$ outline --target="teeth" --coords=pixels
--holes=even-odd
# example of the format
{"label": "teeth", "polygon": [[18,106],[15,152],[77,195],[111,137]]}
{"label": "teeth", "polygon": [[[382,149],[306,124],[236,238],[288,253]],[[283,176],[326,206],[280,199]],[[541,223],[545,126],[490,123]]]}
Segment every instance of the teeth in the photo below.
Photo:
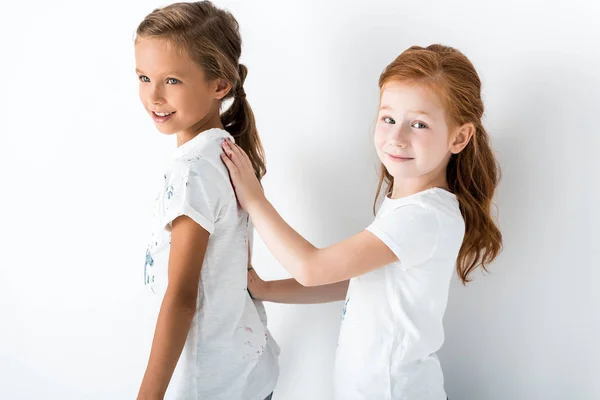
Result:
{"label": "teeth", "polygon": [[156,115],[160,117],[162,117],[167,116],[173,114],[171,113],[161,113],[155,112]]}

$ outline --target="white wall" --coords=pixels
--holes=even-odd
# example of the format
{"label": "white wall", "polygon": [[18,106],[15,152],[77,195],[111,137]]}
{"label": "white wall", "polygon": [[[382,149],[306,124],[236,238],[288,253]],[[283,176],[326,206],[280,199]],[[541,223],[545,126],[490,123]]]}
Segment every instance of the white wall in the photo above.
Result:
{"label": "white wall", "polygon": [[[477,66],[484,83],[488,127],[505,174],[497,197],[506,249],[487,277],[479,275],[468,288],[453,284],[446,318],[447,340],[441,355],[451,400],[503,400],[598,399],[600,316],[598,235],[600,78],[599,3],[590,1],[429,1],[409,2],[374,0],[366,2],[233,0],[216,2],[231,9],[240,22],[245,43],[243,59],[250,69],[246,90],[256,113],[268,157],[267,194],[284,217],[316,245],[325,246],[361,230],[369,223],[375,182],[375,162],[370,135],[378,98],[377,79],[384,66],[409,45],[442,42],[463,50]],[[131,37],[137,24],[159,1],[55,2],[3,2],[0,35],[3,39],[0,68],[0,170],[2,182],[0,216],[0,399],[133,399],[147,359],[153,327],[143,302],[141,272],[155,178],[161,171],[160,158],[174,147],[172,139],[159,136],[138,103]],[[331,400],[331,373],[341,305],[322,306],[269,306],[272,330],[282,347],[282,375],[274,398],[288,400]],[[267,279],[287,276],[258,241],[255,256],[256,269]]]}

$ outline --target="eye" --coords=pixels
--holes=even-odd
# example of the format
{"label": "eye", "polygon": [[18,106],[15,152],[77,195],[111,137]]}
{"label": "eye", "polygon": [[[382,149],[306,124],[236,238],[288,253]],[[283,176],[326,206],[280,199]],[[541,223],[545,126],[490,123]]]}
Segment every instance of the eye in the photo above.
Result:
{"label": "eye", "polygon": [[181,83],[178,79],[174,78],[167,78],[167,84],[176,84]]}
{"label": "eye", "polygon": [[150,79],[146,76],[142,76],[144,75],[140,76],[139,75],[139,79],[140,81],[145,83],[150,82]]}
{"label": "eye", "polygon": [[390,117],[383,117],[382,119],[385,123],[390,124],[394,124],[396,123],[394,119]]}
{"label": "eye", "polygon": [[421,122],[415,122],[410,126],[417,129],[425,129],[429,127],[425,124]]}

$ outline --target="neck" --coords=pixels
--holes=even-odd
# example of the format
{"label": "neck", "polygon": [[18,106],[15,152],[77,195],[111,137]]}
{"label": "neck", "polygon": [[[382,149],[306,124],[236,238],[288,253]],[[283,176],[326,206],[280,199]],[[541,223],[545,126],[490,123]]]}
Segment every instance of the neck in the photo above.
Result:
{"label": "neck", "polygon": [[185,129],[177,133],[177,145],[178,147],[184,144],[198,135],[210,129],[218,128],[220,129],[224,129],[223,125],[220,118],[220,114],[217,109],[217,112],[213,112],[203,119],[199,121],[188,129]]}
{"label": "neck", "polygon": [[391,198],[394,199],[405,197],[426,190],[433,188],[441,188],[449,191],[449,186],[446,178],[447,174],[447,170],[448,160],[446,160],[430,172],[416,178],[404,179],[394,177]]}
{"label": "neck", "polygon": [[394,179],[392,193],[390,197],[393,199],[401,198],[433,188],[441,188],[447,190],[449,190],[445,174],[432,178],[422,177],[415,179]]}

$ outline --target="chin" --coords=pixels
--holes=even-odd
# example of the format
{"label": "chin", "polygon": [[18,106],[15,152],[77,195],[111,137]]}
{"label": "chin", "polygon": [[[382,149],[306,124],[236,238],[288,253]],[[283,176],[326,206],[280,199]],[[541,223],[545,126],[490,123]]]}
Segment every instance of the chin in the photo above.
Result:
{"label": "chin", "polygon": [[412,169],[407,168],[403,168],[396,166],[390,168],[386,165],[386,169],[391,176],[395,179],[409,179],[417,177],[419,175]]}
{"label": "chin", "polygon": [[156,129],[161,133],[165,135],[170,135],[174,134],[178,132],[178,130],[173,128],[167,127],[163,125],[157,124],[155,124]]}

